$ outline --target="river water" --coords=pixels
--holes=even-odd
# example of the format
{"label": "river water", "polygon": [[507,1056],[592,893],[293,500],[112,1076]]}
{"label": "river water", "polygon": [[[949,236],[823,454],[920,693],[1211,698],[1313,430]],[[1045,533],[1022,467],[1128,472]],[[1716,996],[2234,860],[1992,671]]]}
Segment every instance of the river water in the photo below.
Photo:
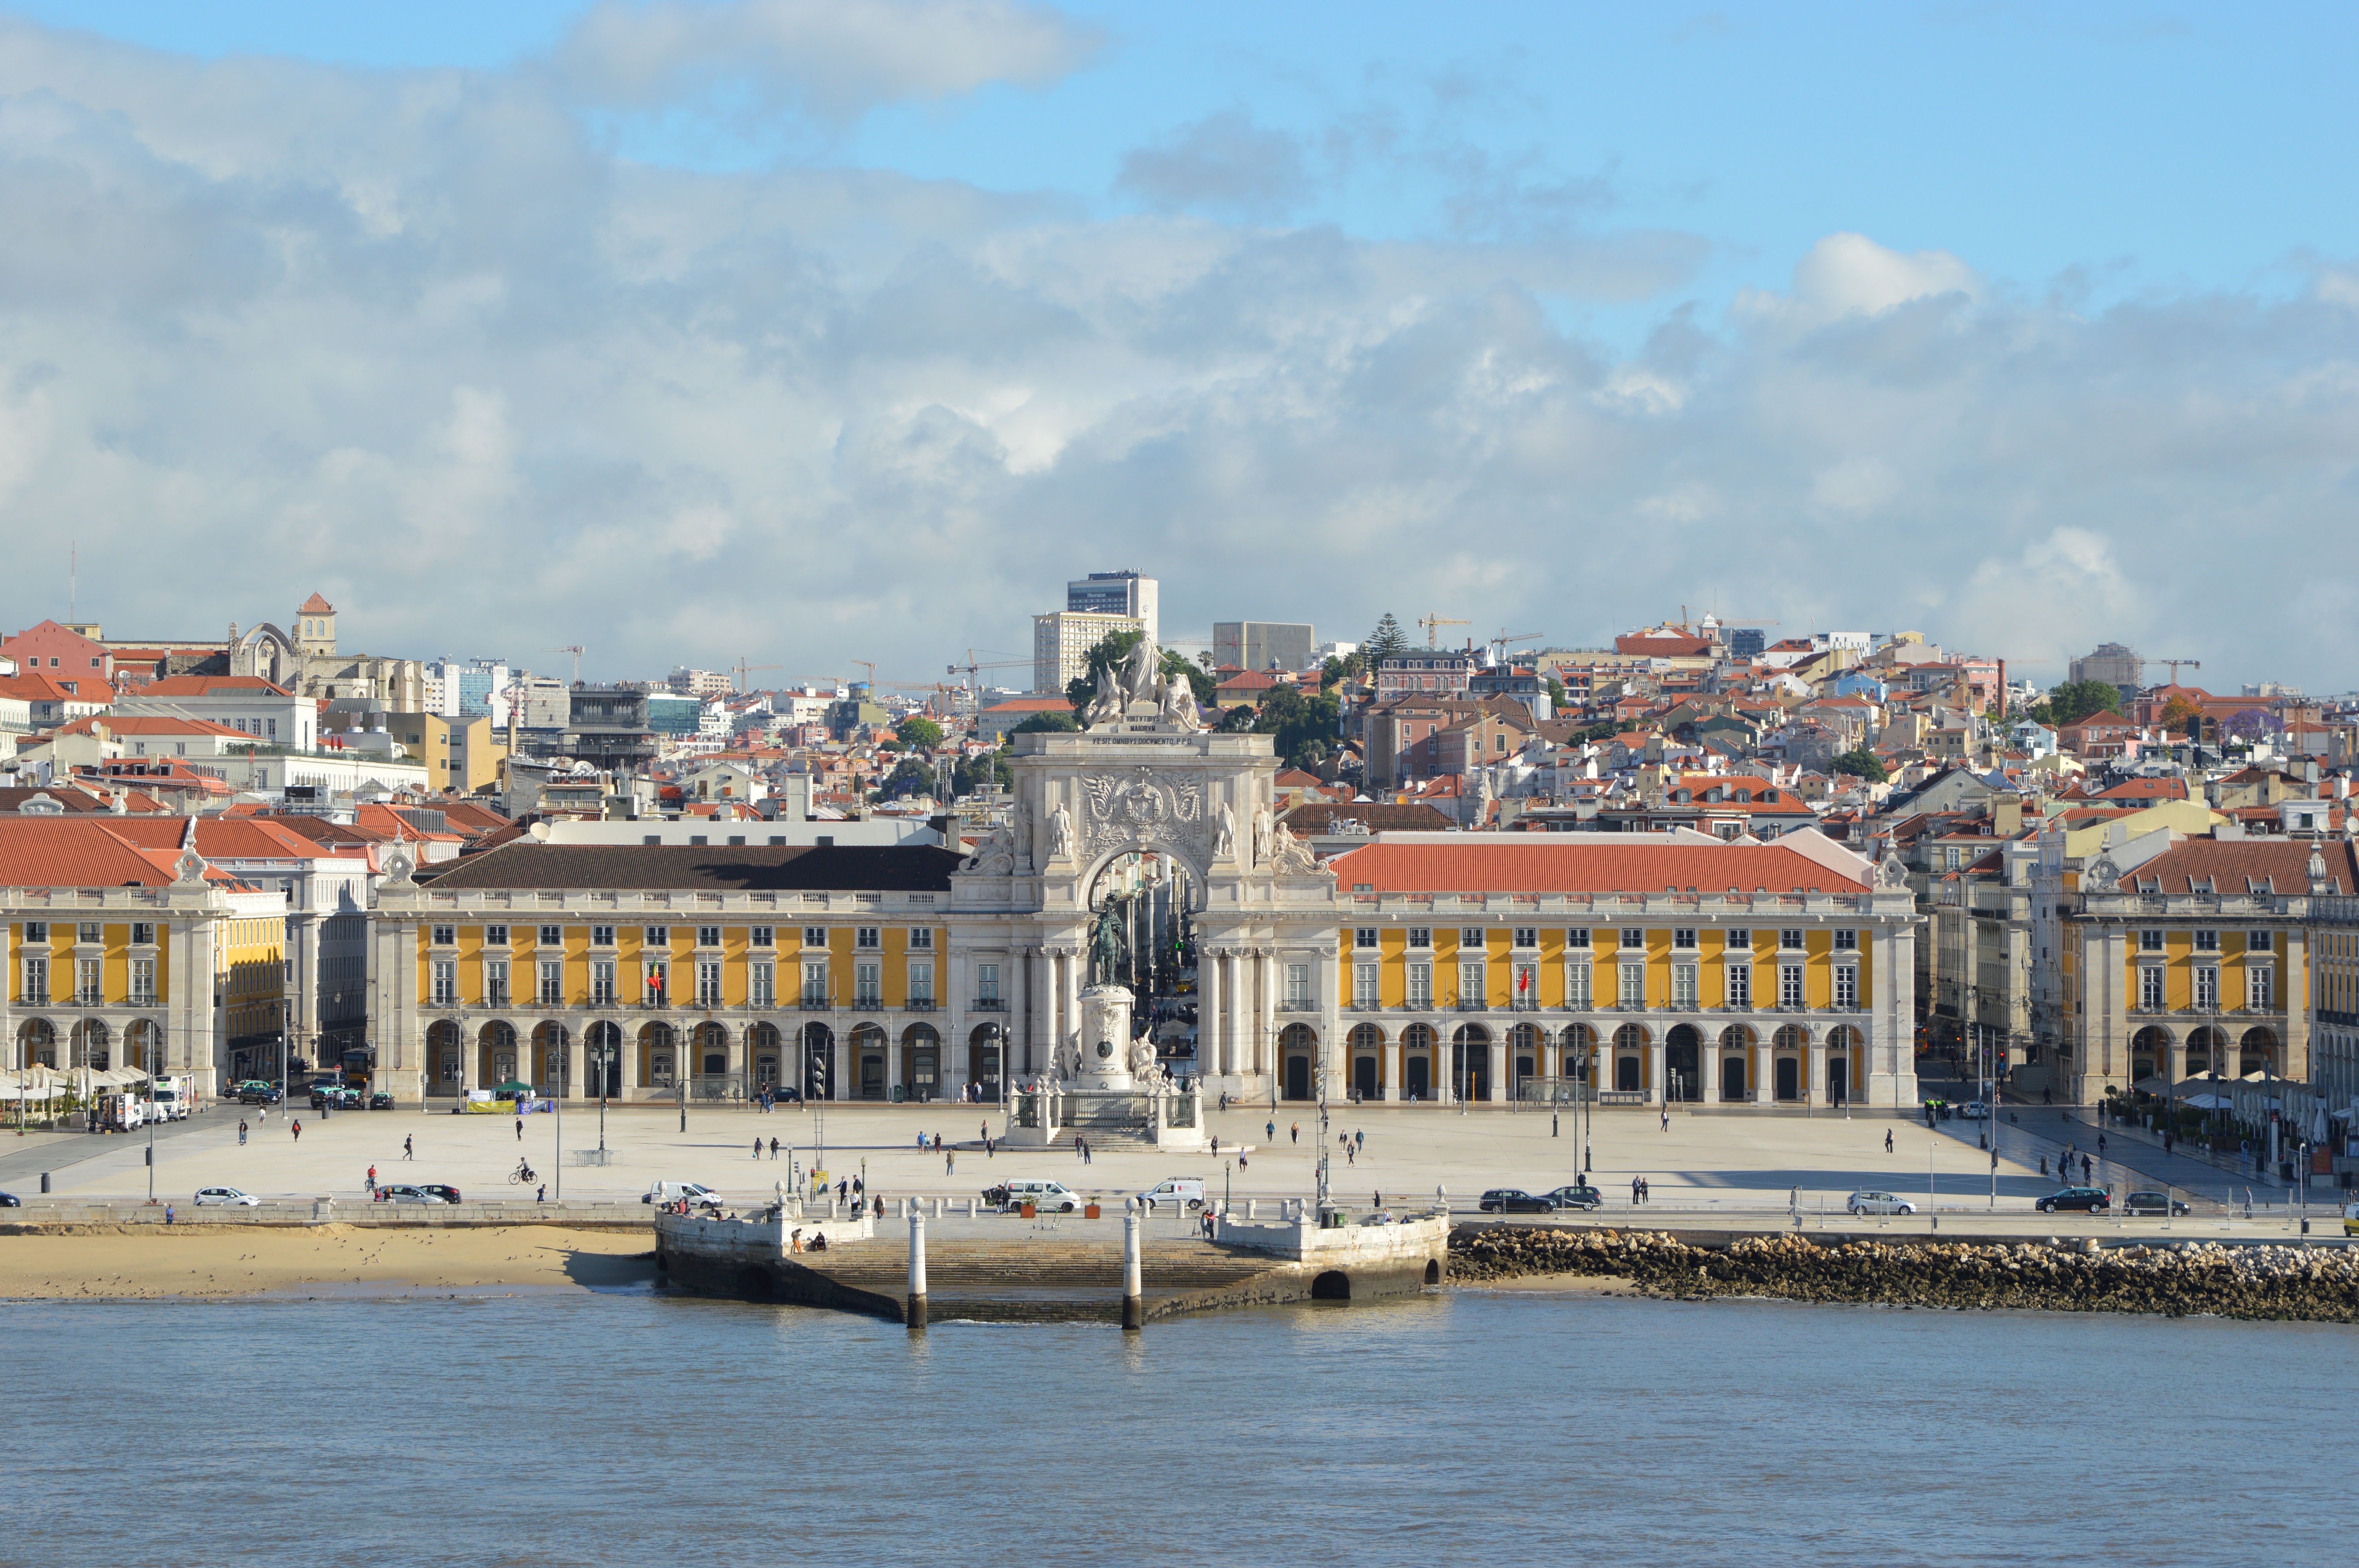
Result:
{"label": "river water", "polygon": [[1460,1292],[1390,1303],[1240,1312],[1155,1325],[1142,1336],[1101,1326],[938,1325],[922,1336],[855,1317],[634,1292],[8,1306],[7,1522],[0,1561],[12,1563],[2301,1563],[2349,1557],[2354,1519],[2343,1433],[2359,1392],[2359,1330],[2343,1327]]}

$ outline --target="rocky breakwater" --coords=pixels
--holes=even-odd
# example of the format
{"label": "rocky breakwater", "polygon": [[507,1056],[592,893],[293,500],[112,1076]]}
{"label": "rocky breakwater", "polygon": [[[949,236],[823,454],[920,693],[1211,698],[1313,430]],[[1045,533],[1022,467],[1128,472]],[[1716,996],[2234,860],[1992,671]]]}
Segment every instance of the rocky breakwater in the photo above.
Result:
{"label": "rocky breakwater", "polygon": [[1738,1238],[1724,1249],[1697,1247],[1658,1233],[1461,1226],[1451,1236],[1451,1275],[1461,1285],[1554,1273],[1625,1279],[1645,1292],[1682,1299],[1736,1296],[1930,1307],[2133,1313],[2359,1323],[2359,1249],[2186,1243],[2095,1249],[2071,1244],[1853,1240],[1829,1245],[1792,1235]]}

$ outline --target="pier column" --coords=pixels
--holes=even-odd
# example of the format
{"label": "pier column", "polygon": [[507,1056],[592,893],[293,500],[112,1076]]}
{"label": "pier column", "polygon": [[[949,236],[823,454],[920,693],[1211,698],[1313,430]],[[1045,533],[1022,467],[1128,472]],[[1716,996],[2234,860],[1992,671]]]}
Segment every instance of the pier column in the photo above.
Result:
{"label": "pier column", "polygon": [[1069,947],[1060,951],[1061,982],[1060,989],[1060,1009],[1057,1027],[1057,1040],[1060,1043],[1070,1035],[1078,1041],[1081,1026],[1078,1000],[1082,958],[1080,950]]}
{"label": "pier column", "polygon": [[1144,1324],[1140,1225],[1139,1217],[1135,1212],[1125,1216],[1125,1263],[1122,1326],[1126,1331],[1140,1330]]}
{"label": "pier column", "polygon": [[1667,1044],[1659,1035],[1648,1043],[1646,1051],[1647,1079],[1646,1087],[1649,1104],[1667,1104]]}
{"label": "pier column", "polygon": [[1049,1023],[1049,960],[1041,948],[1035,947],[1025,950],[1023,964],[1027,990],[1027,1021],[1023,1070],[1028,1074],[1039,1072],[1046,1066],[1050,1041],[1048,1033]]}
{"label": "pier column", "polygon": [[923,1328],[927,1323],[928,1287],[926,1267],[925,1218],[920,1206],[912,1203],[909,1206],[909,1234],[908,1275],[906,1322],[910,1328]]}
{"label": "pier column", "polygon": [[1808,1090],[1810,1103],[1822,1106],[1828,1103],[1827,1065],[1827,1043],[1823,1037],[1810,1040],[1808,1054]]}
{"label": "pier column", "polygon": [[1701,1098],[1702,1103],[1718,1104],[1721,1098],[1721,1067],[1720,1048],[1716,1035],[1707,1035],[1699,1054],[1700,1070],[1702,1076]]}
{"label": "pier column", "polygon": [[2187,1046],[2183,1038],[2173,1038],[2167,1046],[2168,1059],[2166,1069],[2170,1083],[2174,1086],[2184,1080],[2187,1075]]}

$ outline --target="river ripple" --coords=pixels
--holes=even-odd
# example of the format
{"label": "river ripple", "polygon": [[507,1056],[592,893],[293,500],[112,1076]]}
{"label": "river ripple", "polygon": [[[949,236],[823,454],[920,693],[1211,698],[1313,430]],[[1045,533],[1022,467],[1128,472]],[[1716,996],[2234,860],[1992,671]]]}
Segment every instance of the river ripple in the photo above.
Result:
{"label": "river ripple", "polygon": [[1388,1303],[1231,1313],[1150,1327],[937,1325],[923,1336],[853,1317],[636,1293],[184,1303],[10,1305],[9,1509],[0,1563],[1663,1563],[1701,1556],[1719,1563],[2305,1563],[2348,1555],[2334,1526],[2350,1512],[2337,1433],[2359,1390],[2359,1331],[2338,1326],[1460,1292]]}

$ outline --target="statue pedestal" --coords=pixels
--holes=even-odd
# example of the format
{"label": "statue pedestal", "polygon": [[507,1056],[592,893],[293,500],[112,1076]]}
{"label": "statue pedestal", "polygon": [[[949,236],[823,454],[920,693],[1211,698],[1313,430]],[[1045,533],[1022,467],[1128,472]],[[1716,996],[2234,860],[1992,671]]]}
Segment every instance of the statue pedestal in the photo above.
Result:
{"label": "statue pedestal", "polygon": [[1132,994],[1123,987],[1094,985],[1082,991],[1079,998],[1082,1025],[1079,1070],[1065,1087],[1083,1091],[1125,1092],[1136,1087],[1136,1076],[1132,1069]]}

